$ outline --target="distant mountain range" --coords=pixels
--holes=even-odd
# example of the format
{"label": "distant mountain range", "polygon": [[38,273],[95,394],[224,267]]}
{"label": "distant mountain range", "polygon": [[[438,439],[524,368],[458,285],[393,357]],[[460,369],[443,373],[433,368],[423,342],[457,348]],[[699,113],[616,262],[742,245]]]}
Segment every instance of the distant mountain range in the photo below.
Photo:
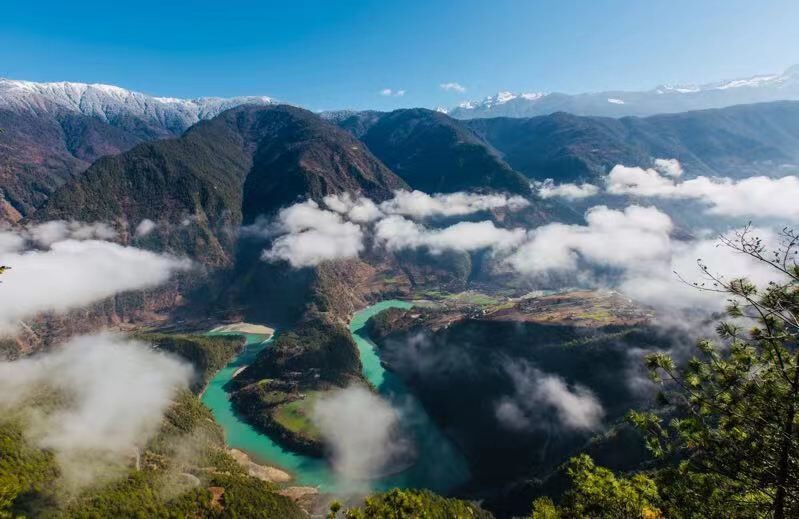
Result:
{"label": "distant mountain range", "polygon": [[676,158],[684,165],[688,177],[701,175],[743,178],[754,175],[781,176],[799,173],[799,101],[782,101],[641,117],[627,117],[619,118],[578,116],[561,112],[549,115],[527,118],[481,118],[462,122],[493,147],[512,168],[533,179],[553,178],[559,181],[598,181],[616,164],[650,167],[654,158]]}
{"label": "distant mountain range", "polygon": [[83,171],[98,158],[123,152],[142,142],[177,136],[199,121],[212,118],[226,110],[243,104],[268,105],[275,102],[269,97],[203,98],[190,100],[154,97],[109,85],[60,82],[46,83],[0,79],[0,127],[4,130],[0,137],[0,219],[13,221],[29,214],[50,196],[52,192],[69,178]]}
{"label": "distant mountain range", "polygon": [[464,119],[498,117],[530,117],[549,114],[560,111],[580,115],[619,117],[632,115],[643,116],[664,113],[670,113],[780,100],[799,100],[799,65],[794,65],[781,74],[762,75],[699,85],[662,85],[647,91],[609,91],[571,95],[560,93],[529,92],[525,93],[499,92],[480,101],[469,101],[449,110],[442,110],[455,118]]}
{"label": "distant mountain range", "polygon": [[[678,158],[686,168],[687,177],[700,174],[744,177],[754,174],[783,175],[799,171],[799,102],[786,101],[639,118],[582,117],[563,113],[524,119],[501,118],[460,121],[432,110],[414,109],[354,114],[335,121],[289,105],[245,106],[227,110],[213,119],[195,124],[180,137],[141,143],[130,150],[99,159],[84,172],[65,181],[28,218],[35,221],[63,220],[118,222],[122,235],[143,240],[155,249],[198,258],[209,267],[234,264],[237,240],[230,230],[308,198],[321,202],[325,195],[357,192],[378,201],[388,199],[394,190],[410,188],[442,193],[466,191],[511,193],[527,197],[531,205],[513,217],[525,218],[525,224],[536,224],[568,217],[562,206],[536,197],[530,187],[531,180],[585,181],[598,183],[615,164],[650,167],[654,158]],[[135,226],[145,218],[160,223],[159,229],[142,238],[135,237]]]}
{"label": "distant mountain range", "polygon": [[[677,158],[686,166],[688,174],[699,174],[742,177],[754,174],[779,175],[799,171],[799,102],[785,101],[644,117],[585,117],[562,112],[530,118],[480,118],[464,121],[427,109],[408,109],[385,113],[372,111],[317,114],[301,110],[302,119],[319,129],[340,126],[356,138],[344,146],[368,149],[388,169],[413,188],[431,192],[451,192],[461,190],[497,190],[523,194],[529,193],[528,179],[593,180],[617,164],[649,166],[655,157]],[[84,100],[63,101],[57,108],[49,100],[42,105],[18,103],[14,109],[0,108],[0,173],[0,220],[14,221],[31,214],[49,199],[56,189],[85,170],[100,157],[122,153],[141,143],[178,136],[180,124],[172,130],[160,123],[166,119],[147,119],[148,109],[130,110],[119,107],[137,106],[133,99],[143,100],[134,93],[126,106],[124,94],[114,110],[84,89]],[[271,202],[288,203],[310,187],[303,182]],[[286,132],[275,134],[269,149],[285,144]],[[192,113],[198,117],[211,116],[210,106]],[[279,191],[291,188],[284,178],[275,188]],[[199,106],[188,100],[183,106]]]}
{"label": "distant mountain range", "polygon": [[134,118],[146,124],[174,134],[180,134],[198,121],[212,118],[227,109],[246,104],[262,105],[275,104],[273,98],[261,96],[248,96],[228,98],[206,97],[191,99],[156,97],[110,85],[65,82],[43,83],[5,79],[0,78],[0,109],[8,109],[16,111],[27,111],[40,115],[60,116],[66,113],[95,117],[101,121],[113,125],[119,121]]}
{"label": "distant mountain range", "polygon": [[471,120],[457,120],[445,114],[424,109],[405,109],[384,113],[371,111],[328,113],[325,118],[342,126],[364,142],[376,156],[413,187],[430,191],[489,189],[519,192],[518,174],[536,180],[551,178],[561,181],[597,181],[616,164],[650,167],[654,158],[677,158],[685,167],[687,176],[707,175],[742,178],[753,175],[780,176],[799,172],[799,101],[781,101],[649,116],[617,118],[575,115],[563,112],[528,118],[478,118]]}

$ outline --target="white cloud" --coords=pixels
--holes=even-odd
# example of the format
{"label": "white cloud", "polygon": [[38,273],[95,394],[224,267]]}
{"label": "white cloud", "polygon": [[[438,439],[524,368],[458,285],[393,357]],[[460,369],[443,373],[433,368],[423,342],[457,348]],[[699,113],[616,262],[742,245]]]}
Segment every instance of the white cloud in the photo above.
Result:
{"label": "white cloud", "polygon": [[417,219],[440,216],[461,216],[489,210],[505,208],[514,212],[528,206],[530,201],[520,196],[509,196],[502,194],[482,194],[463,192],[430,195],[421,191],[396,190],[393,198],[378,204],[365,197],[355,197],[349,193],[329,195],[323,198],[323,202],[327,208],[344,216],[349,220],[358,223],[372,222],[386,215],[402,215]]}
{"label": "white cloud", "polygon": [[448,83],[443,83],[439,85],[442,90],[448,91],[452,91],[460,93],[464,93],[467,89],[465,87],[456,82],[446,82]]}
{"label": "white cloud", "polygon": [[156,224],[152,220],[144,218],[138,225],[135,230],[135,235],[139,237],[145,236],[149,234],[156,228]]}
{"label": "white cloud", "polygon": [[400,97],[405,96],[406,90],[402,89],[398,89],[384,88],[379,92],[381,96],[390,97]]}
{"label": "white cloud", "polygon": [[262,256],[265,261],[286,260],[295,268],[314,266],[324,261],[356,257],[363,249],[363,232],[358,225],[343,220],[338,213],[319,208],[317,203],[309,200],[303,203],[296,204],[279,212],[276,222],[270,227],[265,228],[262,234],[266,237],[271,233],[286,233],[276,238],[269,249],[264,251]]}
{"label": "white cloud", "polygon": [[662,196],[669,196],[675,189],[674,181],[661,175],[656,169],[645,169],[637,167],[629,167],[621,165],[616,165],[612,169],[607,178],[607,191],[612,194],[641,196],[645,197]]}
{"label": "white cloud", "polygon": [[325,210],[313,201],[302,202],[281,210],[275,220],[271,222],[261,219],[242,229],[242,234],[274,240],[271,247],[263,253],[262,258],[267,261],[287,260],[295,268],[314,266],[324,261],[356,257],[365,249],[364,238],[373,223],[377,242],[392,250],[407,248],[428,247],[434,252],[449,250],[470,251],[485,248],[505,249],[519,242],[525,233],[520,229],[509,230],[498,228],[491,222],[463,222],[441,229],[429,229],[406,219],[402,215],[420,218],[435,216],[460,216],[491,209],[503,208],[517,210],[530,204],[526,199],[516,196],[459,193],[428,195],[419,191],[396,191],[393,198],[378,205],[364,197],[355,197],[349,193],[329,195],[323,198]]}
{"label": "white cloud", "polygon": [[528,274],[563,271],[576,271],[580,260],[607,267],[623,268],[641,261],[649,261],[666,256],[669,251],[669,234],[673,225],[669,217],[653,207],[630,206],[622,211],[610,209],[604,206],[597,206],[588,210],[586,217],[587,225],[570,225],[555,223],[542,226],[530,231],[526,242],[505,261],[520,272]]}
{"label": "white cloud", "polygon": [[348,192],[341,194],[326,195],[323,199],[324,204],[330,209],[340,214],[344,215],[351,221],[358,223],[364,223],[373,221],[383,216],[383,213],[373,201],[364,197],[359,197],[356,199]]}
{"label": "white cloud", "polygon": [[[565,280],[564,284],[598,288],[615,288],[639,302],[666,311],[700,308],[715,311],[722,309],[727,299],[723,294],[700,291],[678,279],[675,272],[690,282],[703,280],[696,261],[701,258],[711,271],[731,278],[745,276],[761,286],[778,278],[773,268],[719,244],[717,235],[687,241],[671,239],[672,224],[669,217],[654,207],[643,207],[632,205],[623,210],[615,210],[602,206],[592,207],[586,214],[586,225],[547,224],[529,231],[523,244],[514,252],[504,258],[504,262],[519,272],[532,278]],[[768,244],[777,244],[774,233],[765,229],[754,229],[754,234],[761,237]]]}
{"label": "white cloud", "polygon": [[367,389],[359,386],[352,386],[345,389],[335,391],[319,399],[314,408],[312,418],[319,429],[325,442],[329,445],[332,451],[332,462],[335,469],[346,477],[361,480],[386,473],[394,463],[402,463],[413,451],[412,445],[408,439],[401,435],[399,429],[400,423],[398,414],[387,402]]}
{"label": "white cloud", "polygon": [[363,249],[361,230],[351,223],[344,223],[334,234],[314,229],[310,229],[298,234],[290,234],[276,239],[271,249],[264,252],[263,257],[267,261],[286,260],[295,268],[314,266],[324,261],[357,257]]}
{"label": "white cloud", "polygon": [[108,477],[114,467],[122,469],[156,432],[163,416],[177,389],[187,387],[192,373],[190,366],[172,357],[155,352],[145,344],[110,334],[77,337],[47,353],[11,362],[0,362],[0,409],[17,406],[47,386],[67,397],[68,405],[48,413],[33,413],[26,434],[38,445],[54,452],[64,478],[70,487],[78,488],[95,482],[96,477]]}
{"label": "white cloud", "polygon": [[654,160],[654,166],[656,170],[667,176],[675,178],[682,176],[683,170],[681,163],[676,159],[663,159],[659,158]]}
{"label": "white cloud", "polygon": [[546,199],[556,197],[565,198],[569,200],[575,200],[590,197],[596,195],[599,191],[599,187],[595,185],[586,183],[580,184],[571,183],[555,184],[553,179],[546,179],[545,181],[533,183],[533,187],[537,190],[540,197]]}
{"label": "white cloud", "polygon": [[58,241],[62,241],[68,239],[85,240],[89,239],[110,240],[116,237],[116,232],[111,227],[104,223],[91,223],[89,224],[73,221],[54,220],[39,224],[30,225],[19,231],[25,237],[39,246],[46,247]]}
{"label": "white cloud", "polygon": [[[669,253],[658,262],[644,262],[629,266],[619,284],[619,289],[630,297],[662,310],[677,310],[689,308],[702,308],[712,311],[721,310],[727,302],[727,296],[713,292],[701,291],[680,281],[675,273],[689,282],[705,282],[696,262],[701,259],[711,273],[724,276],[727,280],[745,276],[759,286],[764,286],[771,281],[779,281],[778,272],[767,265],[719,244],[718,237],[710,236],[701,239],[686,241],[672,240]],[[776,246],[777,238],[772,231],[765,229],[753,229],[753,233],[763,239],[763,243]]]}
{"label": "white cloud", "polygon": [[493,209],[506,208],[510,210],[518,210],[529,205],[529,201],[520,196],[509,196],[502,194],[481,194],[462,192],[429,195],[418,190],[410,191],[399,190],[394,192],[394,198],[381,203],[379,207],[384,213],[408,216],[414,218],[424,218],[434,216],[460,216]]}
{"label": "white cloud", "polygon": [[[597,205],[586,212],[586,225],[549,224],[531,230],[499,228],[491,221],[461,222],[442,228],[428,227],[405,217],[458,216],[490,208],[523,206],[529,202],[500,195],[479,195],[464,193],[432,196],[418,192],[398,192],[394,198],[378,205],[363,197],[354,197],[349,194],[331,195],[324,198],[325,210],[311,200],[282,210],[275,222],[261,222],[247,231],[268,238],[276,237],[272,247],[263,254],[266,260],[286,260],[296,267],[316,265],[325,260],[357,257],[365,248],[365,235],[373,232],[375,243],[392,251],[424,247],[435,253],[451,250],[468,252],[491,248],[505,263],[521,273],[531,276],[555,274],[580,275],[578,282],[598,285],[607,281],[609,271],[615,281],[615,286],[636,297],[646,291],[646,287],[663,284],[674,284],[672,269],[684,256],[692,254],[694,243],[671,240],[672,222],[666,214],[653,207],[630,206],[621,211]],[[597,269],[604,269],[602,282],[598,281]]]}
{"label": "white cloud", "polygon": [[667,172],[668,176],[655,169],[646,169],[617,165],[611,171],[607,180],[607,191],[612,194],[675,199],[693,199],[708,205],[708,212],[724,216],[750,216],[762,218],[799,218],[799,178],[795,176],[772,178],[761,176],[752,177],[737,181],[729,178],[711,178],[703,176],[681,182],[677,181],[679,168],[660,166],[660,171]]}
{"label": "white cloud", "polygon": [[737,182],[729,179],[713,180],[706,177],[700,177],[677,184],[684,197],[697,198],[709,204],[711,213],[729,216],[748,216],[786,218],[799,218],[799,208],[799,177],[791,176],[775,179],[760,176],[748,178]]}
{"label": "white cloud", "polygon": [[275,225],[277,230],[285,232],[301,232],[308,229],[335,229],[342,221],[340,216],[335,213],[319,208],[318,204],[311,200],[306,201],[306,202],[295,204],[280,211]]}
{"label": "white cloud", "polygon": [[454,250],[467,252],[487,248],[504,250],[514,246],[521,242],[524,238],[525,233],[523,229],[515,229],[509,230],[496,227],[493,222],[488,221],[478,222],[462,222],[440,229],[430,229],[400,216],[390,216],[379,221],[375,227],[375,238],[377,242],[382,244],[388,249],[393,251],[413,248],[426,247],[436,254],[448,250]]}
{"label": "white cloud", "polygon": [[[174,272],[190,268],[190,261],[131,247],[93,239],[79,241],[80,236],[94,236],[105,231],[99,226],[64,226],[57,222],[58,226],[45,224],[24,230],[0,233],[4,250],[0,250],[0,263],[13,268],[3,276],[2,293],[0,300],[0,329],[10,333],[18,321],[49,311],[62,312],[84,306],[122,292],[154,287],[166,281]],[[39,245],[48,244],[43,248],[32,248],[31,242]]]}
{"label": "white cloud", "polygon": [[522,430],[537,429],[553,421],[552,417],[556,418],[557,425],[566,430],[587,431],[595,429],[599,426],[604,415],[604,409],[591,390],[578,384],[570,386],[559,376],[545,373],[523,362],[505,365],[505,368],[514,385],[514,394],[503,398],[498,401],[495,408],[496,415],[501,424],[511,429]]}
{"label": "white cloud", "polygon": [[24,249],[26,245],[26,241],[25,238],[16,232],[10,231],[0,231],[0,254],[4,254],[16,252]]}

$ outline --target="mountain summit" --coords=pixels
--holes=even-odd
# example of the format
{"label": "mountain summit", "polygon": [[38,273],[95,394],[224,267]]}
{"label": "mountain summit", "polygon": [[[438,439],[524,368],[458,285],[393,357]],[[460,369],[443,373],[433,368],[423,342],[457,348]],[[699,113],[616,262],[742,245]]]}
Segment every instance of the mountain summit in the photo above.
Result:
{"label": "mountain summit", "polygon": [[52,115],[72,113],[95,117],[112,124],[114,120],[133,117],[155,126],[159,126],[171,133],[179,134],[198,121],[212,118],[225,110],[242,105],[266,105],[275,103],[273,99],[265,96],[249,96],[228,98],[206,97],[191,99],[156,97],[111,85],[64,82],[41,83],[0,78],[0,108],[32,112],[38,114],[48,113]]}
{"label": "mountain summit", "polygon": [[0,129],[0,156],[5,158],[0,164],[0,220],[14,221],[29,214],[46,200],[53,191],[68,179],[79,174],[100,157],[127,151],[139,143],[178,136],[197,122],[210,119],[229,109],[243,105],[270,105],[275,103],[270,97],[252,97],[183,99],[156,97],[110,85],[62,82],[42,83],[4,79],[0,78]]}
{"label": "mountain summit", "polygon": [[480,101],[467,101],[448,111],[449,115],[463,119],[495,117],[530,117],[549,114],[559,111],[580,115],[621,117],[632,115],[643,116],[661,113],[673,113],[699,109],[718,108],[734,105],[781,100],[799,100],[799,65],[794,65],[781,74],[770,74],[697,85],[661,85],[647,91],[607,91],[572,95],[561,93],[514,93],[506,91],[487,97]]}

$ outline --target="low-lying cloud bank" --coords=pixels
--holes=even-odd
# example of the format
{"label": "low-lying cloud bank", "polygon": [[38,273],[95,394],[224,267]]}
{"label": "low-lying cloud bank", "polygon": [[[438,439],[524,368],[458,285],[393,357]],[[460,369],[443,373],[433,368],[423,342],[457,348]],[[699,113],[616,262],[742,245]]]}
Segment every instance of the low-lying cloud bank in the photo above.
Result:
{"label": "low-lying cloud bank", "polygon": [[440,216],[444,217],[463,216],[480,212],[504,208],[515,211],[528,206],[530,202],[521,196],[509,196],[502,194],[482,194],[462,192],[430,195],[418,190],[411,191],[399,190],[394,192],[394,197],[377,205],[366,197],[355,197],[348,193],[327,196],[322,200],[328,209],[346,216],[349,220],[360,223],[371,222],[385,216],[394,215],[406,216],[413,219],[421,219]]}
{"label": "low-lying cloud bank", "polygon": [[378,204],[364,197],[355,197],[348,193],[327,196],[323,198],[324,207],[310,200],[282,209],[273,221],[260,220],[242,230],[244,235],[272,240],[271,247],[264,251],[262,258],[267,261],[286,261],[295,268],[314,266],[324,261],[358,257],[366,248],[367,231],[373,231],[378,244],[394,251],[406,248],[428,247],[435,253],[450,250],[472,251],[482,248],[506,248],[518,243],[523,234],[523,230],[508,230],[496,227],[492,222],[463,222],[441,229],[432,229],[417,221],[425,218],[462,216],[502,208],[513,211],[526,207],[529,203],[526,199],[516,196],[459,193],[430,195],[417,191],[396,191],[394,198]]}
{"label": "low-lying cloud bank", "polygon": [[496,417],[503,426],[513,430],[536,430],[546,426],[556,425],[559,430],[574,431],[589,431],[598,428],[604,415],[604,408],[591,390],[578,384],[570,386],[559,376],[545,373],[525,362],[505,365],[505,369],[514,386],[515,394],[504,397],[497,402],[495,409]]}
{"label": "low-lying cloud bank", "polygon": [[47,222],[9,229],[0,228],[0,253],[15,252],[28,248],[37,247],[46,248],[57,242],[68,240],[112,240],[118,235],[111,227],[104,223],[84,223],[73,221],[54,220]]}
{"label": "low-lying cloud bank", "polygon": [[52,450],[55,454],[63,477],[70,488],[77,489],[114,474],[116,470],[130,466],[138,452],[158,430],[164,412],[179,389],[188,387],[193,371],[188,364],[153,350],[147,344],[130,340],[118,335],[104,333],[77,337],[50,352],[10,362],[0,362],[0,410],[7,413],[47,387],[63,397],[65,404],[48,413],[34,412],[28,408],[26,435],[39,447]]}
{"label": "low-lying cloud bank", "polygon": [[[503,260],[518,272],[547,284],[554,278],[565,286],[571,285],[617,289],[640,302],[664,309],[702,308],[716,310],[722,309],[727,298],[722,294],[700,291],[679,281],[675,273],[690,281],[701,280],[697,262],[700,258],[712,273],[719,273],[731,278],[744,276],[761,285],[775,279],[774,269],[727,247],[719,247],[718,235],[710,235],[694,240],[676,240],[671,236],[672,224],[670,217],[656,208],[632,205],[620,211],[597,205],[586,212],[586,225],[548,224],[529,231],[526,242]],[[767,229],[753,229],[753,233],[761,237],[766,244],[778,242],[774,232]]]}
{"label": "low-lying cloud bank", "polygon": [[489,221],[475,222],[460,222],[441,229],[431,229],[400,216],[391,216],[379,221],[375,227],[375,237],[376,241],[392,251],[425,247],[434,253],[440,253],[447,250],[454,250],[467,252],[487,248],[506,250],[520,243],[524,238],[524,229],[505,229],[496,227],[494,223]]}
{"label": "low-lying cloud bank", "polygon": [[[723,307],[724,298],[716,294],[700,292],[678,281],[675,272],[692,281],[700,275],[695,261],[702,259],[712,271],[735,276],[748,276],[760,284],[772,280],[768,267],[724,247],[717,247],[718,236],[707,235],[691,240],[674,239],[674,225],[669,215],[653,206],[631,205],[621,210],[599,205],[586,210],[584,224],[552,223],[529,229],[499,227],[492,221],[463,221],[437,228],[422,220],[430,211],[407,211],[417,219],[399,214],[388,214],[385,209],[405,199],[403,195],[381,205],[345,194],[325,199],[326,209],[311,200],[282,210],[274,222],[261,222],[245,231],[274,240],[262,256],[267,261],[285,260],[295,267],[313,266],[327,260],[357,257],[370,246],[394,252],[406,249],[424,248],[435,254],[450,251],[470,252],[487,249],[495,266],[514,271],[539,288],[577,287],[618,289],[642,303],[669,309],[703,308],[717,310]],[[655,169],[615,167],[608,185],[631,185],[629,181],[642,175],[648,179],[655,178],[659,185],[683,186],[694,180],[676,184],[683,172],[677,161],[661,161]],[[412,198],[435,199],[437,204],[453,201],[450,210],[439,209],[435,214],[457,214],[465,207],[482,207],[495,203],[479,195],[459,194],[455,197],[407,194]],[[719,196],[715,206],[732,214],[736,201]],[[760,177],[736,182],[735,193],[750,186],[747,181],[760,182]],[[772,214],[789,215],[796,207],[782,208],[778,205]],[[767,229],[755,229],[766,240],[774,240],[774,234]],[[462,204],[463,200],[482,200],[478,203]]]}
{"label": "low-lying cloud bank", "polygon": [[263,252],[262,259],[269,261],[285,260],[296,268],[314,266],[324,261],[357,257],[364,249],[364,233],[358,224],[347,221],[338,213],[320,208],[316,202],[309,200],[281,210],[274,222],[260,221],[244,230],[244,234],[268,239],[274,237],[271,248]]}
{"label": "low-lying cloud bank", "polygon": [[597,206],[588,210],[585,216],[586,225],[570,225],[555,223],[542,226],[530,231],[524,244],[505,261],[523,274],[537,274],[545,272],[574,271],[578,269],[580,259],[598,266],[624,267],[645,261],[649,262],[668,256],[672,224],[671,219],[665,214],[653,207],[630,206],[622,211],[610,209],[604,206]]}
{"label": "low-lying cloud bank", "polygon": [[674,199],[697,200],[707,205],[708,213],[726,216],[756,216],[762,218],[799,218],[799,177],[793,176],[774,178],[759,176],[736,181],[728,178],[711,178],[702,176],[680,182],[653,169],[631,168],[623,166],[615,166],[609,173],[607,191],[614,194]]}
{"label": "low-lying cloud bank", "polygon": [[[683,168],[677,159],[655,159],[653,168],[646,168],[615,165],[609,173],[603,187],[606,194],[651,198],[697,201],[707,206],[707,213],[729,217],[744,217],[748,216],[762,218],[793,219],[799,217],[799,177],[791,176],[776,178],[757,176],[739,180],[702,176],[682,181]],[[566,183],[557,185],[550,179],[533,185],[543,199],[557,197],[573,200],[591,197],[604,191],[599,185]]]}
{"label": "low-lying cloud bank", "polygon": [[389,215],[402,215],[417,219],[435,216],[462,216],[479,212],[504,208],[513,211],[521,209],[529,205],[529,201],[520,196],[509,196],[502,194],[480,194],[461,192],[431,195],[415,190],[410,192],[406,191],[396,191],[394,198],[380,204],[380,210]]}
{"label": "low-lying cloud bank", "polygon": [[82,224],[75,222],[52,221],[43,224],[10,230],[0,230],[0,264],[11,267],[2,277],[2,297],[0,301],[0,332],[11,333],[19,321],[44,312],[62,312],[81,307],[122,292],[154,287],[166,281],[173,273],[190,268],[190,261],[106,241],[116,235],[106,224]]}
{"label": "low-lying cloud bank", "polygon": [[331,452],[333,466],[343,477],[353,480],[366,480],[388,472],[392,472],[396,464],[404,465],[413,454],[412,441],[403,435],[400,428],[400,415],[382,398],[362,386],[351,386],[320,398],[314,409],[313,418]]}
{"label": "low-lying cloud bank", "polygon": [[554,179],[548,179],[542,182],[537,182],[532,185],[536,190],[541,198],[546,199],[559,197],[569,200],[576,200],[591,197],[601,192],[598,186],[586,183],[580,184],[571,183],[555,184]]}

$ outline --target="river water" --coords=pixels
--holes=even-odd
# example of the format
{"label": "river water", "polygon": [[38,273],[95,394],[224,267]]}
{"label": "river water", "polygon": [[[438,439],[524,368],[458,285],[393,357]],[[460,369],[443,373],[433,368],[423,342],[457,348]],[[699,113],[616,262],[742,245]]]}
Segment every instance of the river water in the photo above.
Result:
{"label": "river water", "polygon": [[[410,308],[412,304],[397,300],[387,300],[363,309],[354,315],[349,328],[360,354],[364,376],[400,414],[403,424],[413,435],[418,451],[418,458],[414,464],[402,472],[367,482],[372,490],[383,490],[394,487],[407,488],[427,488],[439,492],[445,492],[468,480],[468,469],[463,457],[432,421],[419,403],[401,380],[382,366],[374,344],[366,333],[365,324],[373,316],[389,308]],[[203,403],[208,406],[225,432],[228,445],[246,452],[257,462],[278,467],[291,473],[296,485],[319,487],[322,492],[344,492],[364,488],[364,482],[350,481],[336,473],[326,461],[298,454],[282,447],[236,416],[224,387],[238,369],[251,363],[261,350],[270,346],[271,339],[262,343],[263,336],[246,334],[247,348],[212,378],[201,398]]]}

